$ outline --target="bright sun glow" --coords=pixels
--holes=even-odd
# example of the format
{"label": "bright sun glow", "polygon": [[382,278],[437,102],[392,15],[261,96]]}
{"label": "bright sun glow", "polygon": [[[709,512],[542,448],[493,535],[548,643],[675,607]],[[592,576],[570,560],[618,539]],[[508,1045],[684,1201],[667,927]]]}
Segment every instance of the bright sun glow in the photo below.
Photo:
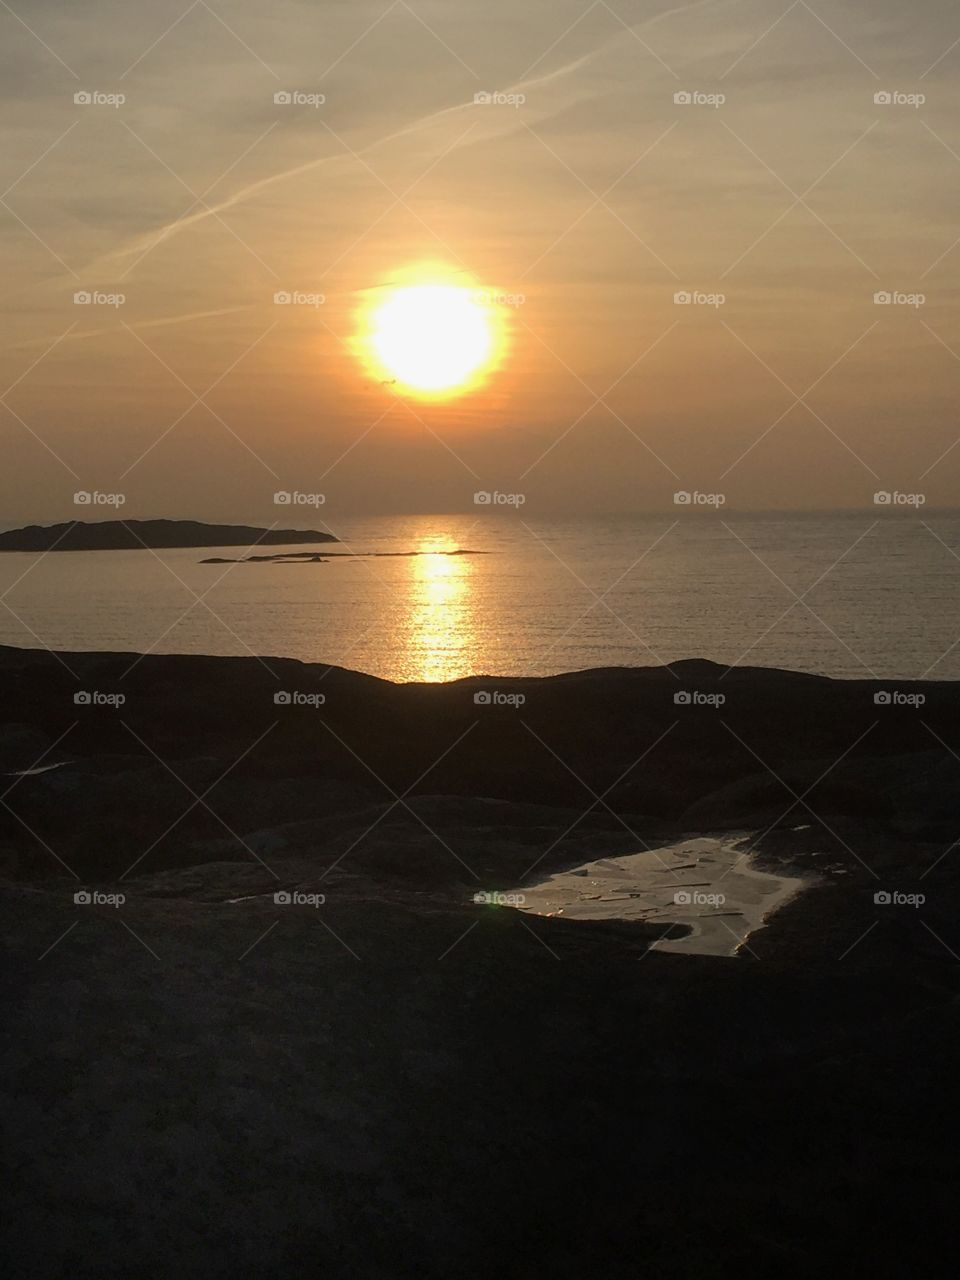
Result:
{"label": "bright sun glow", "polygon": [[483,294],[474,289],[442,283],[423,283],[393,288],[369,313],[367,343],[368,352],[383,381],[396,382],[404,389],[426,395],[457,395],[473,387],[493,362],[498,342],[498,321]]}

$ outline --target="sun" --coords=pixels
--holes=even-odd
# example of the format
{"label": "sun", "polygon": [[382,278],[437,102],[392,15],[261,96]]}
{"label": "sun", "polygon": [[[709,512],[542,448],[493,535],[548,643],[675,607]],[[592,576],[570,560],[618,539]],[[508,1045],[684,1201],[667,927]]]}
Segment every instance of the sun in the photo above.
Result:
{"label": "sun", "polygon": [[381,381],[398,384],[401,390],[428,397],[443,397],[461,394],[477,386],[495,362],[500,342],[500,321],[482,290],[430,280],[393,287],[366,310],[363,341],[368,362]]}

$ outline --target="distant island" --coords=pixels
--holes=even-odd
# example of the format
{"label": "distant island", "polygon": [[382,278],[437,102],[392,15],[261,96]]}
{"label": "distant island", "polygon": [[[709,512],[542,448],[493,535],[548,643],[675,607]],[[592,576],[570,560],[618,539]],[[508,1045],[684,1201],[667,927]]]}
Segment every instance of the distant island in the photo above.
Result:
{"label": "distant island", "polygon": [[302,552],[288,552],[271,555],[251,555],[235,559],[220,557],[211,557],[198,562],[202,564],[241,563],[268,563],[291,564],[325,563],[334,558],[350,559],[431,556],[452,556],[487,555],[490,552],[458,548],[450,550],[421,550],[390,552],[332,552],[328,553]]}
{"label": "distant island", "polygon": [[216,546],[236,546],[335,543],[340,541],[331,534],[313,530],[271,529],[242,525],[224,525],[185,520],[156,519],[94,522],[70,521],[48,526],[34,525],[0,533],[0,550],[25,552],[181,548]]}

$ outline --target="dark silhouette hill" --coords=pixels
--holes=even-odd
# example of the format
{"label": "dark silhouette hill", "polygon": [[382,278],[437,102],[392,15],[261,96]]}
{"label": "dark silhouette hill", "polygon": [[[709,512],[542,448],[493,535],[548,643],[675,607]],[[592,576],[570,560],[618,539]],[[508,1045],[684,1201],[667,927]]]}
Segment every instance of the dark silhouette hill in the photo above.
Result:
{"label": "dark silhouette hill", "polygon": [[[288,659],[47,652],[0,647],[0,760],[8,770],[27,769],[55,742],[43,765],[63,761],[65,767],[17,783],[17,815],[0,811],[0,834],[27,874],[59,871],[39,840],[45,840],[83,872],[110,875],[123,871],[131,844],[150,849],[150,869],[201,862],[211,856],[208,840],[226,835],[199,805],[166,837],[180,787],[161,761],[184,771],[198,792],[229,768],[221,793],[231,795],[231,829],[239,835],[298,822],[326,820],[372,803],[441,796],[462,807],[468,798],[585,811],[631,839],[616,815],[628,815],[629,829],[667,824],[697,831],[813,827],[853,872],[876,855],[854,843],[855,855],[820,826],[851,823],[892,837],[950,843],[960,820],[956,758],[960,687],[956,682],[843,681],[770,669],[726,668],[698,660],[654,668],[609,668],[541,678],[474,677],[443,684],[395,684],[361,673]],[[429,872],[438,884],[461,871],[455,859],[446,857]],[[380,849],[381,869],[404,859]],[[248,856],[236,839],[231,852]]]}
{"label": "dark silhouette hill", "polygon": [[57,551],[180,548],[216,546],[282,545],[306,543],[335,543],[339,540],[331,534],[314,530],[274,529],[242,525],[224,525],[185,520],[156,519],[152,520],[113,520],[98,522],[69,521],[48,526],[32,525],[0,534],[0,551]]}
{"label": "dark silhouette hill", "polygon": [[[0,1070],[0,1126],[13,1175],[5,1185],[9,1274],[45,1280],[130,1276],[281,1277],[308,1274],[323,1257],[330,1277],[634,1280],[647,1269],[661,1280],[814,1275],[862,1276],[942,1275],[953,1242],[957,1144],[944,1120],[957,1105],[956,1014],[960,683],[848,681],[699,662],[589,671],[540,679],[473,678],[445,684],[395,684],[341,669],[286,660],[0,650],[0,916],[6,961],[0,985],[10,1049]],[[732,958],[650,951],[663,925],[539,917],[475,902],[477,888],[512,889],[557,869],[660,845],[674,831],[752,831],[763,862],[815,878]],[[325,898],[315,906],[288,901],[295,889]]]}

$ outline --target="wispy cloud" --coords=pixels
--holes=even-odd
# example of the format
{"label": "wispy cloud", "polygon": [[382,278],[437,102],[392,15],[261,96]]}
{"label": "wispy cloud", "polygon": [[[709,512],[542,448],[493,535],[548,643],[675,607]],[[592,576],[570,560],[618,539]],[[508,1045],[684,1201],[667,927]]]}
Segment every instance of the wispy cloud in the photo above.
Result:
{"label": "wispy cloud", "polygon": [[[388,146],[423,133],[439,122],[453,119],[476,108],[472,101],[461,101],[428,113],[402,127],[350,151],[338,150],[257,179],[220,200],[140,235],[81,269],[81,273],[104,272],[111,263],[142,254],[204,221],[252,199],[272,187],[327,166],[350,168]],[[725,0],[695,0],[691,3],[664,10],[641,22],[617,27],[610,36],[579,56],[543,73],[523,79],[505,88],[503,92],[524,94],[546,86],[570,80],[613,48],[622,44],[636,34],[684,12],[717,6]],[[450,150],[476,145],[519,132],[526,127],[507,111],[484,112],[483,127],[456,141]],[[604,85],[589,89],[580,86],[575,94],[536,112],[536,121],[541,122],[566,110],[575,102],[604,93]],[[443,151],[443,139],[438,139],[436,153]]]}
{"label": "wispy cloud", "polygon": [[[194,312],[176,316],[131,323],[125,327],[133,330],[157,328],[184,324],[196,320],[221,317],[248,310],[248,307],[238,306],[213,310]],[[59,340],[65,342],[72,342],[120,332],[125,326],[118,324],[93,329],[69,332]],[[47,336],[7,345],[3,350],[19,350],[36,346],[48,346],[53,339]]]}

